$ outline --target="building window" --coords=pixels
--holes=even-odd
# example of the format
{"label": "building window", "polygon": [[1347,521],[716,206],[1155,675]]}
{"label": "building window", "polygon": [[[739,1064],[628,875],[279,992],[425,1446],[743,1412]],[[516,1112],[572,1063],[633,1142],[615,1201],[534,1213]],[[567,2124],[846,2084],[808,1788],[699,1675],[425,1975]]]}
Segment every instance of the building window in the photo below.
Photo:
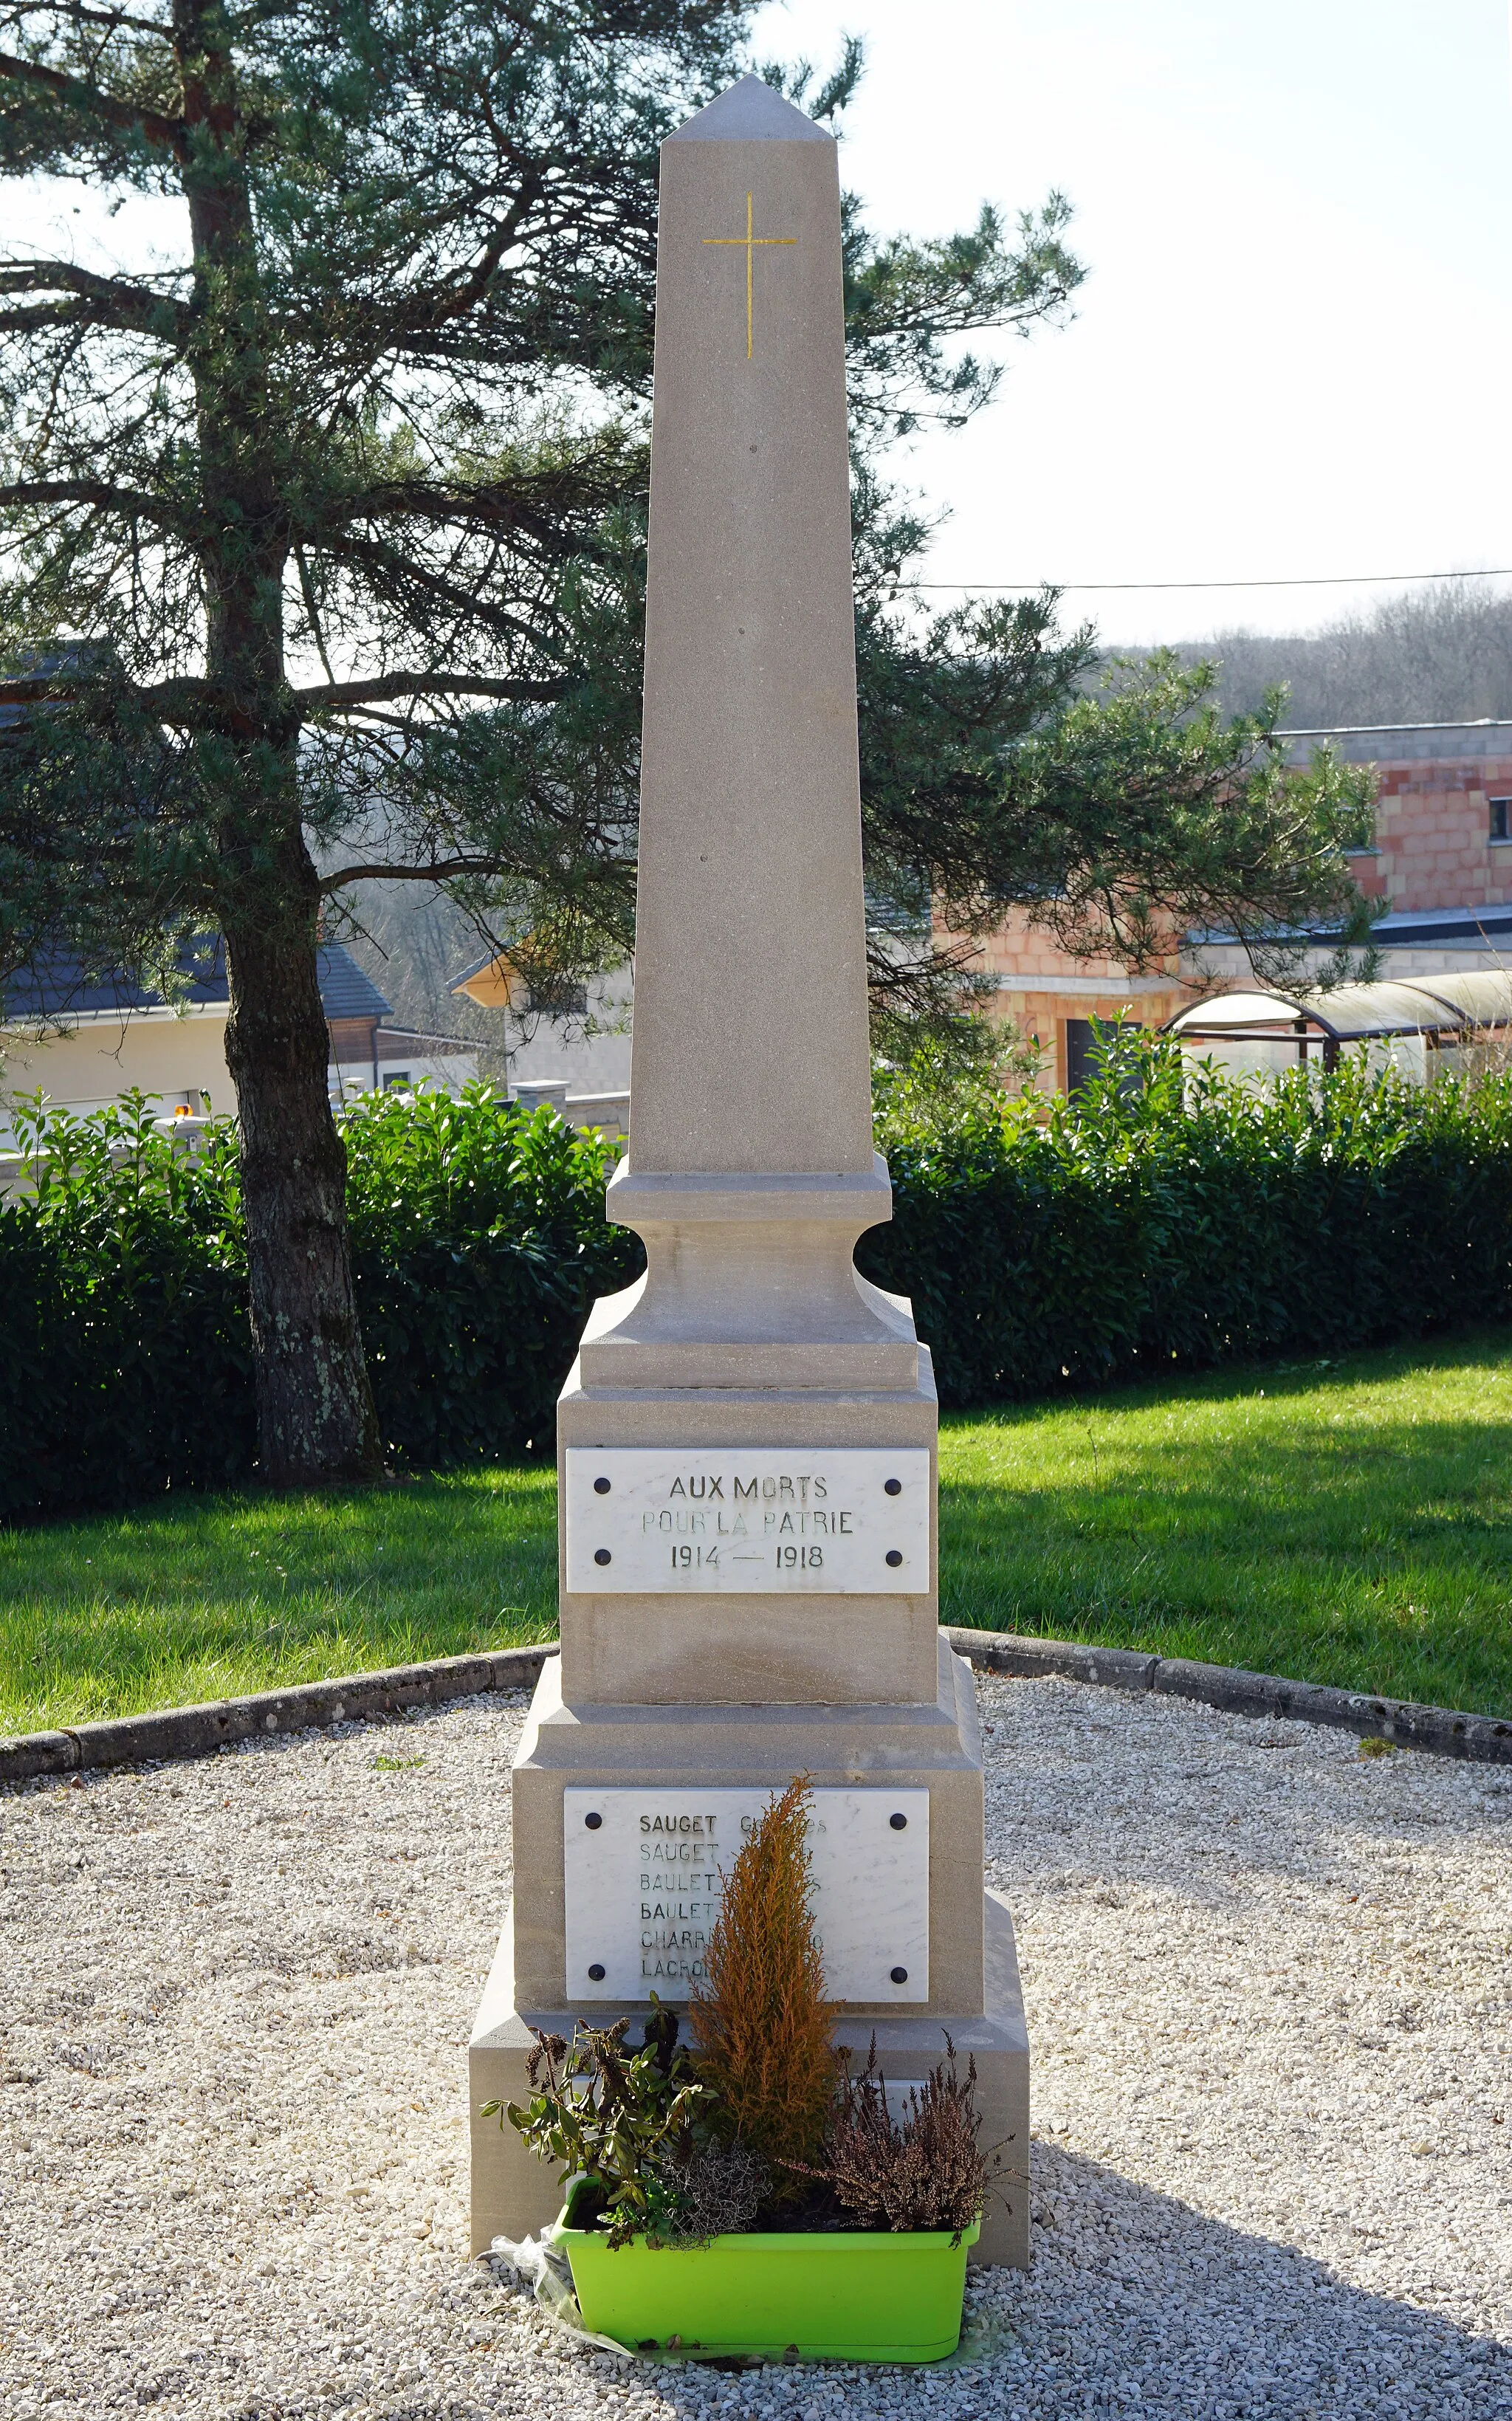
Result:
{"label": "building window", "polygon": [[387,1089],[408,1087],[412,1082],[410,1070],[404,1070],[382,1072],[382,1089]]}
{"label": "building window", "polygon": [[[1116,1017],[1099,1020],[1067,1018],[1065,1025],[1066,1050],[1066,1091],[1074,1100],[1103,1074],[1096,1056],[1099,1027],[1103,1045],[1112,1041],[1119,1029]],[[1119,1079],[1117,1088],[1119,1098],[1128,1101],[1137,1098],[1146,1080],[1138,1067],[1125,1071]],[[1139,1023],[1131,1020],[1128,1030],[1139,1032]]]}
{"label": "building window", "polygon": [[1506,842],[1512,839],[1512,797],[1496,797],[1489,800],[1489,836],[1490,842]]}

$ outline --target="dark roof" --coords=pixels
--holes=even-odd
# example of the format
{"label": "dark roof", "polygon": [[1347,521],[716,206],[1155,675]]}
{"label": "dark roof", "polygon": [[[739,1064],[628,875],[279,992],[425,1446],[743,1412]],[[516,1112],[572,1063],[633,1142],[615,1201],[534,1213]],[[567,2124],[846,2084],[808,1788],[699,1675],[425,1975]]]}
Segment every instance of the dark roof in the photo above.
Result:
{"label": "dark roof", "polygon": [[[1386,949],[1438,944],[1470,947],[1504,942],[1512,932],[1512,903],[1472,907],[1456,906],[1388,912],[1372,924],[1367,937],[1369,945]],[[1337,944],[1341,929],[1335,925],[1293,928],[1276,938],[1291,943]],[[1242,937],[1229,930],[1192,930],[1184,937],[1188,946],[1237,945]]]}
{"label": "dark roof", "polygon": [[1473,945],[1482,939],[1504,939],[1512,929],[1512,906],[1494,905],[1390,912],[1371,927],[1370,941],[1384,946],[1414,946],[1427,943],[1450,943]]}
{"label": "dark roof", "polygon": [[[46,953],[31,966],[8,978],[4,988],[5,1014],[8,1020],[39,1020],[62,1016],[141,1010],[164,1005],[161,992],[140,987],[117,970],[92,976],[75,954],[59,950]],[[228,999],[223,943],[201,937],[182,944],[176,955],[178,970],[186,979],[186,1000],[195,1007],[223,1004]]]}
{"label": "dark roof", "polygon": [[328,1019],[382,1019],[391,1013],[390,1004],[341,944],[323,944],[318,953],[320,992]]}
{"label": "dark roof", "polygon": [[[8,978],[4,987],[4,1016],[10,1021],[34,1021],[88,1014],[139,1011],[163,1006],[163,996],[157,990],[141,988],[118,971],[91,977],[77,956],[60,951],[46,954],[34,966]],[[342,945],[323,943],[317,951],[320,993],[328,1019],[381,1019],[390,1013],[390,1005]],[[187,983],[183,997],[191,1007],[224,1006],[229,998],[223,944],[217,939],[201,937],[181,945],[176,961]]]}

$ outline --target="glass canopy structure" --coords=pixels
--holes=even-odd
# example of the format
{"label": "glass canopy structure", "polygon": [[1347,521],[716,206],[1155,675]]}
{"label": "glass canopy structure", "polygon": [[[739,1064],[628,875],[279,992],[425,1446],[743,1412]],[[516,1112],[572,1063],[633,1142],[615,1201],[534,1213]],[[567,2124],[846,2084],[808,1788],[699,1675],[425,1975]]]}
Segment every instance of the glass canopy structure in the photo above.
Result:
{"label": "glass canopy structure", "polygon": [[1255,989],[1226,992],[1194,1003],[1168,1021],[1163,1031],[1233,1067],[1265,1071],[1311,1061],[1329,1067],[1336,1064],[1341,1050],[1365,1045],[1372,1059],[1397,1065],[1404,1073],[1428,1074],[1428,1054],[1453,1052],[1512,1035],[1512,973],[1496,970],[1355,983],[1289,995]]}

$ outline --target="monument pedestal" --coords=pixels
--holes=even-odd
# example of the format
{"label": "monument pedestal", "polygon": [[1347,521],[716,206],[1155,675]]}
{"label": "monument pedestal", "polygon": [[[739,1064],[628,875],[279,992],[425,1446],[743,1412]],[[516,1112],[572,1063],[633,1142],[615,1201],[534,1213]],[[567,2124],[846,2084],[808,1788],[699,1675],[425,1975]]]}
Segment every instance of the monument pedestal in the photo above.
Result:
{"label": "monument pedestal", "polygon": [[[690,1634],[683,1643],[643,1611],[637,1627],[664,1644],[659,1660],[644,1644],[633,1663],[643,1692],[638,1700],[567,1699],[570,1671],[626,1670],[606,1647],[616,1630],[589,1620],[587,1642],[543,1667],[511,1773],[516,1897],[480,2006],[469,2053],[475,2253],[501,2233],[517,2239],[555,2217],[556,2184],[511,2131],[475,2115],[487,2099],[524,2101],[533,2027],[570,2037],[576,2023],[645,2017],[650,1990],[684,2002],[709,1917],[698,1900],[634,1897],[642,1882],[664,1889],[666,1877],[637,1874],[621,1848],[603,1889],[580,1877],[581,1916],[568,1903],[587,1816],[596,1848],[620,1810],[691,1809],[700,1825],[710,1806],[779,1793],[796,1773],[808,1775],[821,1821],[836,1800],[850,1820],[875,1812],[876,1846],[857,1858],[844,1843],[830,1896],[845,1902],[841,1956],[870,1983],[867,1998],[848,1992],[834,2033],[863,2064],[873,2034],[890,2089],[915,2084],[944,2056],[945,2035],[977,2068],[984,2146],[1005,2149],[999,2194],[986,2211],[974,2261],[1028,2264],[1029,2058],[1010,1913],[1001,1897],[982,1890],[983,1798],[980,1741],[972,1672],[931,1623],[935,1687],[931,1698],[817,1695],[818,1688],[838,1680],[850,1694],[869,1666],[848,1598],[821,1606],[799,1664],[817,1695],[788,1701],[713,1700],[712,1687],[740,1688],[741,1659],[722,1664],[698,1643],[709,1601],[674,1608]],[[922,1886],[913,1896],[881,1871],[902,1821],[924,1851]],[[822,1625],[832,1609],[845,1613],[849,1663],[822,1646]],[[767,1602],[755,1607],[765,1635],[747,1639],[744,1663],[762,1665],[773,1648]],[[685,1945],[675,1974],[662,1974],[668,1939]],[[579,1627],[564,1597],[564,1641]],[[682,1869],[680,1886],[699,1892],[699,1877]]]}

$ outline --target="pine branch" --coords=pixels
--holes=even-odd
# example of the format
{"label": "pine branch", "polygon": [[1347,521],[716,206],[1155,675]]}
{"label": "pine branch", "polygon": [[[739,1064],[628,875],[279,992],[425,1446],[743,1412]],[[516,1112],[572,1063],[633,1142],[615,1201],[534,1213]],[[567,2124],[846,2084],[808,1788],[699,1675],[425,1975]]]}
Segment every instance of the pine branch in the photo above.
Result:
{"label": "pine branch", "polygon": [[[475,588],[466,588],[420,564],[413,555],[405,555],[374,540],[362,540],[343,536],[324,540],[323,551],[334,561],[359,568],[366,574],[377,595],[388,601],[405,589],[434,605],[447,607],[457,615],[461,628],[481,627],[496,634],[512,637],[534,650],[544,650],[547,643],[540,628],[522,620],[516,613],[489,601]],[[410,620],[418,621],[411,601]]]}
{"label": "pine branch", "polygon": [[[605,551],[593,539],[590,523],[624,493],[623,478],[593,481],[581,475],[554,472],[539,478],[499,479],[487,483],[395,482],[324,497],[304,531],[306,542],[337,555],[350,549],[331,534],[367,524],[407,521],[532,541],[543,560],[560,562],[575,556],[602,561]],[[582,515],[584,526],[575,530],[566,516]]]}
{"label": "pine branch", "polygon": [[80,4],[80,0],[50,0],[43,9],[23,6],[5,12],[23,20],[41,13],[69,24],[100,26],[108,33],[123,29],[165,41],[171,39],[171,27],[164,22],[136,17],[119,10],[98,10]]}
{"label": "pine branch", "polygon": [[502,854],[460,855],[447,859],[411,864],[378,861],[345,867],[321,879],[319,888],[326,896],[350,885],[366,881],[429,881],[438,882],[465,878],[490,879],[515,870]]}
{"label": "pine branch", "polygon": [[477,696],[522,702],[553,703],[566,694],[568,680],[534,681],[465,675],[450,675],[407,672],[346,682],[334,682],[295,691],[293,695],[305,713],[381,703],[407,696]]}
{"label": "pine branch", "polygon": [[39,324],[109,326],[124,333],[164,335],[164,320],[168,320],[176,342],[186,337],[192,321],[188,306],[162,291],[117,278],[99,275],[76,265],[59,260],[20,259],[0,263],[0,295],[64,292],[79,298],[75,305],[43,305],[28,313],[0,310],[0,330]]}
{"label": "pine branch", "polygon": [[111,482],[83,479],[46,479],[0,484],[0,509],[54,504],[74,504],[148,523],[181,537],[188,536],[188,525],[183,516],[167,505],[161,495],[118,486]]}
{"label": "pine branch", "polygon": [[75,111],[83,110],[104,126],[122,133],[141,134],[148,143],[167,151],[181,164],[189,159],[188,129],[182,119],[171,118],[142,105],[120,101],[74,76],[0,52],[0,77],[44,92]]}
{"label": "pine branch", "polygon": [[386,320],[386,333],[397,327],[413,330],[439,326],[463,317],[484,297],[507,252],[514,244],[541,190],[539,180],[528,179],[501,224],[492,230],[475,267],[455,284],[422,289],[404,302],[398,313]]}

